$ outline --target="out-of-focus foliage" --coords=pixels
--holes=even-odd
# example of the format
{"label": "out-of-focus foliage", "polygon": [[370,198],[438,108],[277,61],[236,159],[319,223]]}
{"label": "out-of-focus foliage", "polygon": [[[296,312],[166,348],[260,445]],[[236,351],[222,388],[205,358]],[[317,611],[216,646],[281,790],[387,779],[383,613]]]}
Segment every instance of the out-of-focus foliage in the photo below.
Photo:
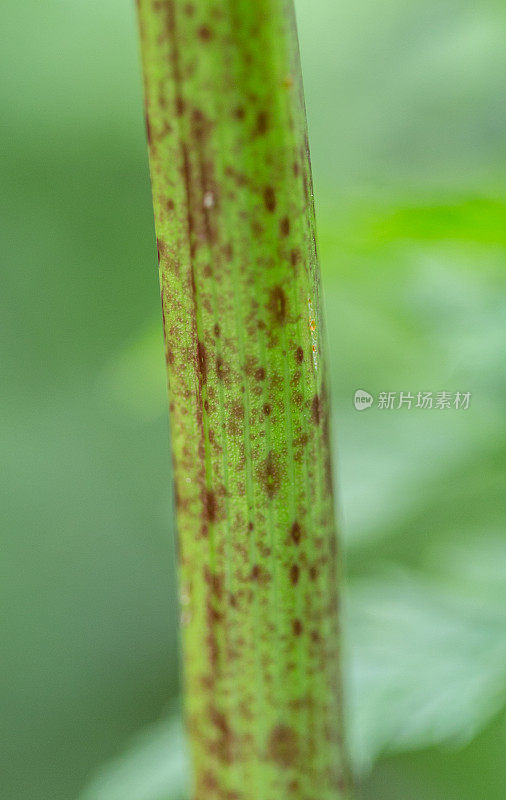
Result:
{"label": "out-of-focus foliage", "polygon": [[[363,773],[379,755],[448,743],[459,746],[470,740],[504,706],[506,686],[506,594],[503,584],[496,596],[490,596],[488,571],[471,589],[451,568],[440,576],[423,577],[398,570],[390,570],[383,575],[355,582],[351,591],[349,615],[347,619],[350,656],[350,741],[357,774]],[[465,568],[478,564],[488,569],[501,556],[503,564],[506,555],[503,541],[485,539],[479,549],[471,545],[469,554],[458,550],[443,551],[439,556],[450,561],[463,559]]]}
{"label": "out-of-focus foliage", "polygon": [[189,794],[188,763],[182,726],[178,716],[152,725],[141,735],[136,737],[130,748],[124,754],[105,769],[100,770],[96,778],[83,794],[81,800],[127,800],[131,798],[137,800],[187,800]]}
{"label": "out-of-focus foliage", "polygon": [[[506,20],[501,2],[367,0],[298,0],[298,9],[315,181],[332,379],[338,481],[347,573],[346,625],[351,741],[365,800],[447,800],[504,799],[506,780],[504,761],[504,624],[505,330],[505,50]],[[179,692],[168,435],[156,265],[133,4],[112,0],[27,2],[2,2],[1,251],[2,255],[1,332],[2,407],[0,441],[3,462],[1,592],[2,795],[12,800],[68,800],[79,795],[94,773],[86,800],[128,800],[125,779],[135,800],[176,800],[182,777],[178,732],[159,719]],[[354,410],[351,397],[358,387],[370,391],[472,391],[468,411]]]}

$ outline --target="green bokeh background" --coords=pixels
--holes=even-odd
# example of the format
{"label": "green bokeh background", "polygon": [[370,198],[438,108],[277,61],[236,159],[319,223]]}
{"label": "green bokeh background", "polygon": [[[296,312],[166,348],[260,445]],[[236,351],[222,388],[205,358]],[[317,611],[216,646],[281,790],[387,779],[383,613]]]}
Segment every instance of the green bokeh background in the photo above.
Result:
{"label": "green bokeh background", "polygon": [[[312,153],[330,355],[340,517],[346,557],[345,635],[350,741],[362,800],[503,800],[506,794],[504,689],[506,680],[506,548],[504,535],[506,306],[506,92],[506,20],[502,1],[435,0],[297,0]],[[133,1],[120,0],[3,0],[1,7],[0,247],[2,270],[0,354],[2,411],[0,418],[1,479],[1,796],[11,800],[179,800],[180,734],[165,720],[178,703],[177,621],[166,398],[156,262]],[[358,387],[370,391],[471,391],[469,410],[354,410],[351,398]]]}

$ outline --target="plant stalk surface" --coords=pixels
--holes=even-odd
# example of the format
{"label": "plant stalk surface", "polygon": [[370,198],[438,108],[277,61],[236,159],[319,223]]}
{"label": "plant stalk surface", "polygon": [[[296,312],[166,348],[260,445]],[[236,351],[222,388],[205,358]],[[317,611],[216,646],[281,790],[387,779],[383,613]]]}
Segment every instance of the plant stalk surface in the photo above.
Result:
{"label": "plant stalk surface", "polygon": [[166,349],[177,516],[185,708],[193,771],[193,796],[199,800],[341,800],[349,797],[341,696],[338,584],[339,573],[329,441],[329,412],[311,174],[297,39],[292,0],[138,0],[147,128]]}

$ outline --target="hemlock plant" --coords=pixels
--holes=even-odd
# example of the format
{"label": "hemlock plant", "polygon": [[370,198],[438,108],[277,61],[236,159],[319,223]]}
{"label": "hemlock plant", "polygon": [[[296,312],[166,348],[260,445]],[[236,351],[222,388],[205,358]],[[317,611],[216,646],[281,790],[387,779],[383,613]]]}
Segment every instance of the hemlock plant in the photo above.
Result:
{"label": "hemlock plant", "polygon": [[296,31],[291,0],[138,0],[148,139],[166,348],[177,515],[185,705],[193,774],[194,798],[212,800],[338,800],[350,797],[344,742],[339,660],[338,566],[329,445],[329,417],[311,176]]}

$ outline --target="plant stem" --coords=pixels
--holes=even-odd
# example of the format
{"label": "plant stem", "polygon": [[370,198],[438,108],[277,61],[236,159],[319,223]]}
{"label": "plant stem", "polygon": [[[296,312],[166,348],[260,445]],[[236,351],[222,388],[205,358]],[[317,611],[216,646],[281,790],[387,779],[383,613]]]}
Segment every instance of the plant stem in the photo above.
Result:
{"label": "plant stem", "polygon": [[166,346],[178,529],[186,717],[194,772],[194,797],[204,800],[333,800],[349,796],[342,730],[339,661],[338,572],[328,428],[329,420],[311,178],[297,41],[291,0],[138,0],[149,150]]}

